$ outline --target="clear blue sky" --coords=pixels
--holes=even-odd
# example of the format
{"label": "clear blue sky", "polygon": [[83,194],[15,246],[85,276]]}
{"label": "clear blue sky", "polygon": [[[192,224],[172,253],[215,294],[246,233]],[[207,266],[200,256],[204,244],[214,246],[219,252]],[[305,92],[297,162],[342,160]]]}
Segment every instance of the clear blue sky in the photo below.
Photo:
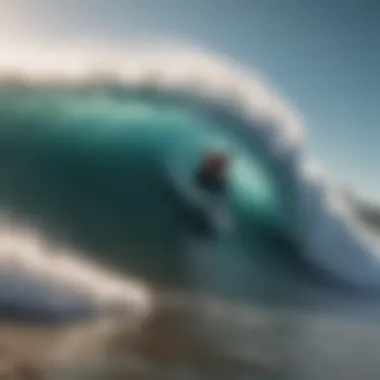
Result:
{"label": "clear blue sky", "polygon": [[1,33],[7,28],[12,32],[46,38],[64,37],[74,39],[78,36],[120,42],[132,36],[150,36],[188,40],[220,53],[232,56],[238,61],[259,70],[299,108],[307,123],[307,133],[312,151],[320,160],[335,183],[346,185],[367,196],[380,200],[380,110],[378,106],[380,98],[380,7],[375,0],[174,0],[78,0],[0,1],[0,21],[4,20]]}

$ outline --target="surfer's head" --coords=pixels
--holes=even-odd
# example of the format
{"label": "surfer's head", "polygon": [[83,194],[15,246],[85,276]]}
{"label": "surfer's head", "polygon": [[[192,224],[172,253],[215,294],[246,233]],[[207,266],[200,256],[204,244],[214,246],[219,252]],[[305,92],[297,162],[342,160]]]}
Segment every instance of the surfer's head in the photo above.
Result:
{"label": "surfer's head", "polygon": [[228,161],[227,155],[222,152],[211,151],[207,151],[204,155],[201,165],[201,166],[204,170],[214,174],[215,175],[223,175],[227,167]]}

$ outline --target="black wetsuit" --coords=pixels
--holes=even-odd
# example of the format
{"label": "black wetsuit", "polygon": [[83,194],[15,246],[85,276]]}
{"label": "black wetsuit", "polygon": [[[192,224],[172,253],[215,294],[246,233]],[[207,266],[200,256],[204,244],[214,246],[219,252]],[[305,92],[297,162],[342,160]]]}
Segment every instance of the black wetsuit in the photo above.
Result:
{"label": "black wetsuit", "polygon": [[207,191],[213,195],[222,195],[225,190],[226,186],[226,182],[224,177],[220,175],[211,174],[206,168],[201,168],[196,175],[196,179],[197,183],[202,189]]}

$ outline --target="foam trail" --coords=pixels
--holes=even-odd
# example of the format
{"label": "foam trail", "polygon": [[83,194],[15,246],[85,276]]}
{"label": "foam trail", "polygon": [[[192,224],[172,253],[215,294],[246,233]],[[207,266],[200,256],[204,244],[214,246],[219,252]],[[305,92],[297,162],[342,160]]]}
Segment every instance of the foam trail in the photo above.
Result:
{"label": "foam trail", "polygon": [[0,226],[0,272],[1,276],[0,297],[0,316],[7,318],[50,322],[66,322],[74,319],[89,318],[115,312],[126,312],[131,314],[144,315],[150,310],[150,294],[147,287],[139,282],[119,277],[90,262],[80,253],[66,247],[62,248],[44,238],[31,227],[22,228],[7,218],[2,218]]}
{"label": "foam trail", "polygon": [[[301,244],[304,258],[335,277],[362,288],[380,289],[379,247],[376,241],[363,230],[350,212],[348,206],[337,207],[339,200],[333,199],[333,192],[320,177],[312,175],[310,160],[303,147],[303,133],[301,123],[290,107],[256,75],[251,74],[231,63],[221,63],[217,58],[198,49],[158,46],[119,52],[107,52],[107,56],[98,52],[82,54],[77,51],[70,52],[10,53],[0,57],[0,69],[2,73],[2,84],[20,83],[29,87],[54,86],[62,89],[99,92],[101,102],[112,107],[113,99],[107,99],[107,89],[134,92],[146,89],[156,92],[158,97],[180,99],[186,105],[195,105],[212,118],[240,121],[233,125],[226,123],[223,128],[245,140],[252,149],[259,150],[263,161],[273,173],[279,186],[291,186],[293,192],[281,201],[288,205],[289,197],[293,198],[292,220],[286,233],[293,236]],[[17,231],[13,251],[20,252],[20,256],[3,254],[2,271],[17,257],[21,258],[12,265],[31,274],[38,273],[38,278],[45,277],[47,282],[73,282],[76,273],[89,293],[107,299],[106,283],[112,279],[106,275],[101,282],[95,270],[75,259],[75,265],[62,254],[61,259],[69,269],[65,272],[61,268],[56,272],[52,271],[51,259],[39,242],[27,242],[23,247]],[[130,286],[122,281],[122,294],[131,294],[131,299],[147,299],[145,294],[129,292]],[[8,234],[7,227],[3,227],[4,235]],[[21,59],[25,54],[29,55],[27,60]],[[2,252],[10,252],[5,246]],[[8,244],[5,238],[1,244]]]}

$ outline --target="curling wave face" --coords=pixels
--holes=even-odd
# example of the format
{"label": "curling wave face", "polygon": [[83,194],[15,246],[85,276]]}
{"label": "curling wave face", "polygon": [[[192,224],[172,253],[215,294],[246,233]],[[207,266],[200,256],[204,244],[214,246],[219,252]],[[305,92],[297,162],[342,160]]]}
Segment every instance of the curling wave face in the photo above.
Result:
{"label": "curling wave face", "polygon": [[[302,271],[298,261],[305,263],[311,271],[316,268],[337,281],[368,290],[380,289],[380,271],[377,245],[350,213],[349,206],[344,204],[312,169],[313,165],[302,148],[302,135],[299,121],[287,105],[258,78],[194,49],[160,49],[135,52],[123,57],[110,55],[100,70],[92,70],[77,56],[30,58],[26,66],[19,61],[1,62],[0,109],[2,123],[0,131],[0,203],[4,215],[12,215],[12,222],[6,221],[2,231],[13,231],[11,249],[1,240],[3,269],[11,265],[21,274],[23,268],[45,278],[54,260],[83,255],[95,257],[111,267],[123,265],[123,270],[150,281],[231,296],[284,298],[284,292],[294,297]],[[196,234],[186,208],[173,190],[171,174],[180,181],[188,179],[201,152],[211,148],[223,149],[231,159],[227,201],[238,223],[232,236],[207,239]],[[74,263],[66,269],[60,265],[48,281],[66,284],[77,278],[76,292],[81,287],[98,299],[113,276],[97,275],[78,259],[69,259]],[[137,290],[122,281],[107,294],[121,294],[133,305],[143,305],[149,299],[142,286]],[[54,242],[55,247],[46,249],[27,243],[19,230],[23,225],[30,225]],[[66,254],[53,254],[63,246]],[[68,246],[76,248],[67,257]]]}

